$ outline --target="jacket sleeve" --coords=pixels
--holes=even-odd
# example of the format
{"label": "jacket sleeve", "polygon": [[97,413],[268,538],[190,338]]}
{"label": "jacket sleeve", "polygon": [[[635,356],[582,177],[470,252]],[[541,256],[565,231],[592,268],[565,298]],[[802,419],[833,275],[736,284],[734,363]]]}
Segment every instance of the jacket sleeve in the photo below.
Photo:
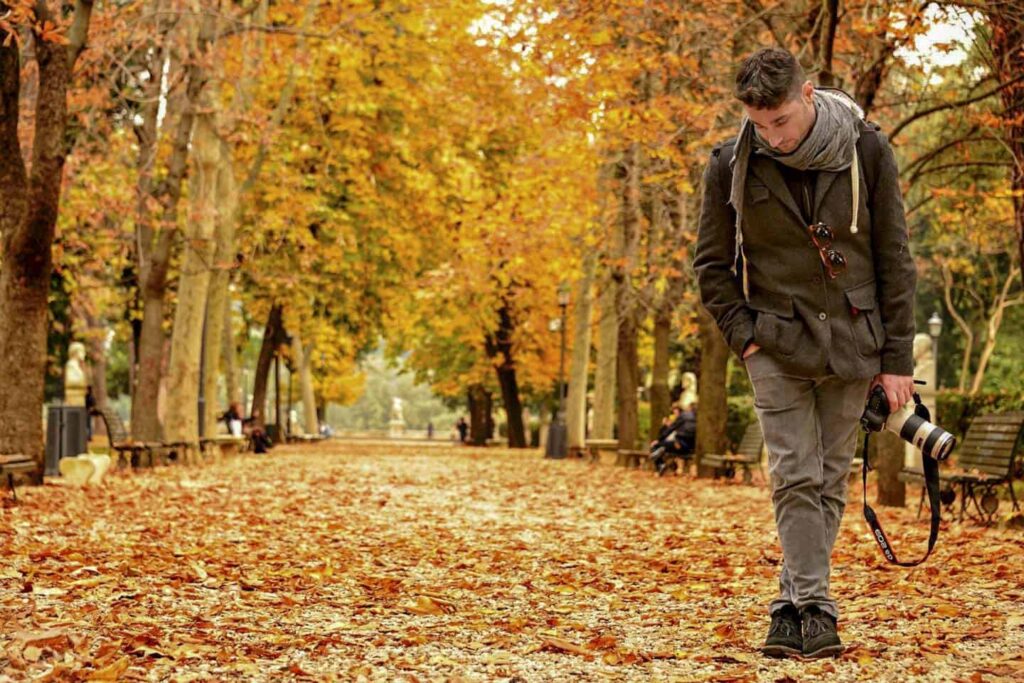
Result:
{"label": "jacket sleeve", "polygon": [[727,192],[720,185],[719,164],[726,163],[715,150],[705,170],[703,182],[704,191],[694,261],[701,302],[715,320],[727,343],[734,353],[740,357],[748,343],[753,340],[754,321],[743,294],[740,276],[732,272],[736,245],[735,232],[735,212],[727,202]]}
{"label": "jacket sleeve", "polygon": [[875,185],[871,198],[871,214],[872,246],[880,311],[886,339],[881,351],[881,373],[909,376],[913,375],[913,339],[915,332],[914,312],[916,280],[916,268],[911,255],[903,201],[900,189],[898,170],[894,153],[884,134],[878,133],[879,155]]}

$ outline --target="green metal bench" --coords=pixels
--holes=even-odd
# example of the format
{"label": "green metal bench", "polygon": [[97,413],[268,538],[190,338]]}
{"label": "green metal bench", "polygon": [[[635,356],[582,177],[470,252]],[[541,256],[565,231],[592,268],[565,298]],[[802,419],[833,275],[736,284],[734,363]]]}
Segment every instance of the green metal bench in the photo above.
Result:
{"label": "green metal bench", "polygon": [[[940,479],[945,483],[944,501],[949,508],[955,500],[955,493],[959,488],[960,506],[958,519],[971,514],[968,503],[972,504],[981,521],[990,525],[999,505],[998,487],[1007,486],[1014,510],[1021,510],[1012,485],[1014,479],[1021,476],[1021,464],[1018,460],[1024,434],[1024,412],[980,415],[971,422],[963,441],[956,449],[956,463],[954,468],[940,473]],[[904,469],[899,475],[900,481],[922,484],[922,495],[918,513],[920,515],[924,498],[923,475],[919,469]]]}
{"label": "green metal bench", "polygon": [[764,440],[759,421],[755,419],[749,424],[739,445],[734,454],[705,454],[700,456],[699,463],[701,467],[714,467],[713,478],[717,479],[721,477],[732,479],[738,468],[742,469],[744,483],[752,484],[752,468],[757,467],[761,473],[762,479],[767,482],[762,464],[764,445]]}
{"label": "green metal bench", "polygon": [[0,476],[6,475],[12,496],[15,501],[17,500],[14,479],[14,474],[33,472],[37,470],[38,466],[32,457],[22,454],[0,454]]}

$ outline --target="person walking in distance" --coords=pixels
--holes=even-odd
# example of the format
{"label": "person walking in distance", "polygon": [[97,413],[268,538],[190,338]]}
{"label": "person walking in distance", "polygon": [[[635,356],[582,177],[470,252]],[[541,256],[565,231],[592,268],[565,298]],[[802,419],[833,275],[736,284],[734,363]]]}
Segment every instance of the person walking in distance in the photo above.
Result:
{"label": "person walking in distance", "polygon": [[856,444],[857,425],[870,389],[881,384],[893,412],[912,398],[915,268],[911,257],[895,156],[885,136],[865,121],[858,105],[843,91],[813,87],[794,56],[779,48],[764,48],[744,59],[736,75],[735,92],[745,114],[737,137],[714,148],[705,171],[703,199],[694,264],[702,300],[733,352],[743,361],[753,387],[755,408],[767,444],[775,521],[783,555],[778,595],[769,606],[771,621],[762,652],[768,656],[832,657],[843,651],[838,632],[839,609],[830,591],[830,558],[846,503],[848,475]]}

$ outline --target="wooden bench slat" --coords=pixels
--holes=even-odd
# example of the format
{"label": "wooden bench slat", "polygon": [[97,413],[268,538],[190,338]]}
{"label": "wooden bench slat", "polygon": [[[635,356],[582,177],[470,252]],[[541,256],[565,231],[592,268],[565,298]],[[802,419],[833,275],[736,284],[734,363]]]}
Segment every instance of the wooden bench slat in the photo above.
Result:
{"label": "wooden bench slat", "polygon": [[964,440],[963,445],[967,446],[975,444],[992,444],[997,446],[1008,445],[1012,446],[1017,441],[1017,434],[1012,432],[1000,432],[996,433],[990,432],[977,435],[972,434],[971,437]]}
{"label": "wooden bench slat", "polygon": [[[940,480],[960,489],[961,500],[960,519],[965,515],[968,500],[972,500],[986,522],[991,522],[995,510],[982,509],[975,496],[980,489],[990,490],[994,486],[1008,485],[1015,509],[1019,509],[1012,488],[1016,458],[1024,431],[1024,412],[1016,411],[1012,413],[980,415],[972,420],[963,439],[955,450],[954,469],[940,472]],[[923,483],[924,477],[920,471],[903,469],[898,475],[898,480]]]}

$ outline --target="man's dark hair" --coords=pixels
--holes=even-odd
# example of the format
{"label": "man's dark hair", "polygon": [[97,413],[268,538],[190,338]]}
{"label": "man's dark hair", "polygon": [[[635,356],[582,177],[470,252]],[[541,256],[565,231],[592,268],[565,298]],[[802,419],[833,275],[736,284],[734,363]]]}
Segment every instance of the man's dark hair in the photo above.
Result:
{"label": "man's dark hair", "polygon": [[797,59],[786,50],[775,47],[761,49],[752,54],[743,61],[736,76],[734,95],[745,105],[758,109],[774,109],[797,95],[806,79],[802,68]]}

